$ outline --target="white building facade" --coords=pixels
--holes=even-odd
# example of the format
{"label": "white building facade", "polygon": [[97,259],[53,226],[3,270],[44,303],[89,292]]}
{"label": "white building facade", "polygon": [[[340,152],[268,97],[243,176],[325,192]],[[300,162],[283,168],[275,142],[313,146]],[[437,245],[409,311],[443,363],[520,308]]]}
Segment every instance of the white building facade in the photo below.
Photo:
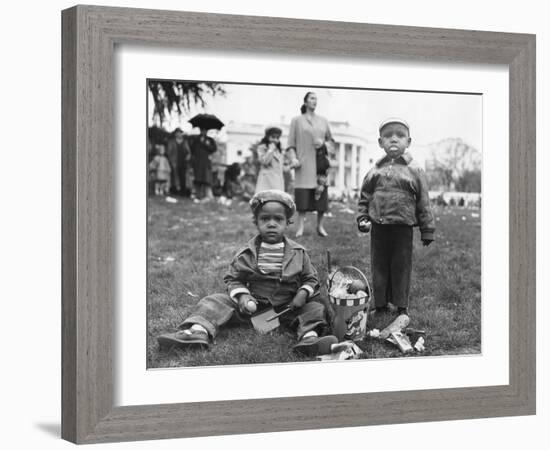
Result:
{"label": "white building facade", "polygon": [[[380,156],[380,151],[376,139],[369,139],[364,131],[350,126],[348,122],[330,122],[334,143],[329,151],[331,160],[331,168],[329,174],[329,185],[338,191],[348,194],[352,194],[360,188],[364,176]],[[263,138],[265,130],[265,125],[230,122],[224,129],[220,139],[224,141],[226,150],[226,165],[236,162],[243,163],[247,157],[251,156],[251,147]],[[281,146],[286,149],[289,128],[289,124],[278,124],[277,126],[282,129]]]}

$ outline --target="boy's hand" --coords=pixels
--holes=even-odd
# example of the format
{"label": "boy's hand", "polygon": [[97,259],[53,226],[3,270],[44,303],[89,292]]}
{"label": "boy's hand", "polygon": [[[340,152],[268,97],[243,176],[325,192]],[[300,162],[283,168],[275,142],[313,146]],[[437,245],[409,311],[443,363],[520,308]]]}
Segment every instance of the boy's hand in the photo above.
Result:
{"label": "boy's hand", "polygon": [[422,239],[423,246],[429,246],[433,241],[434,240],[428,239]]}
{"label": "boy's hand", "polygon": [[293,299],[288,305],[291,311],[292,310],[296,310],[302,308],[305,304],[307,300],[308,296],[308,292],[307,291],[303,289],[299,289]]}
{"label": "boy's hand", "polygon": [[256,300],[249,294],[245,293],[238,295],[238,306],[240,313],[250,315],[254,312],[255,312],[255,307],[253,311],[249,307],[249,302],[253,302],[256,307]]}
{"label": "boy's hand", "polygon": [[358,224],[358,228],[360,232],[364,233],[368,233],[371,229],[371,222],[365,219],[362,219]]}

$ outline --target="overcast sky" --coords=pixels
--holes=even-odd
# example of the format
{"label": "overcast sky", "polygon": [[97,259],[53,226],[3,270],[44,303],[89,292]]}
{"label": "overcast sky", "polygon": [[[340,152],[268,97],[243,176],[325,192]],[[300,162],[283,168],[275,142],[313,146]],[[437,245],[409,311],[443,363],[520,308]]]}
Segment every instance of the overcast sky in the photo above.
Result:
{"label": "overcast sky", "polygon": [[364,130],[366,137],[377,138],[378,123],[389,117],[401,117],[410,123],[413,144],[427,144],[447,138],[461,138],[467,143],[480,151],[482,150],[482,95],[415,92],[397,92],[378,90],[357,90],[311,87],[296,87],[253,85],[223,84],[227,93],[226,97],[210,98],[204,111],[215,114],[226,123],[231,121],[269,125],[280,123],[282,117],[285,123],[289,123],[292,117],[298,115],[305,93],[311,90],[317,94],[318,100],[316,112],[331,121],[339,121],[348,122],[353,126]]}

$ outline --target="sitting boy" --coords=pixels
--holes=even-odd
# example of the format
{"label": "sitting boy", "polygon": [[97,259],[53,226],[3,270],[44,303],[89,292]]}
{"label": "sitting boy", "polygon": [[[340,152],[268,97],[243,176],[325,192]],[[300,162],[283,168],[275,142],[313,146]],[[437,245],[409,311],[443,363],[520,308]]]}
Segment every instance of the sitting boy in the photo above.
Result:
{"label": "sitting boy", "polygon": [[290,219],[296,210],[294,202],[289,194],[278,190],[265,190],[255,194],[250,202],[255,224],[259,232],[233,259],[224,280],[229,294],[216,293],[202,298],[184,322],[179,326],[180,330],[175,333],[162,335],[157,338],[160,346],[180,346],[199,345],[208,346],[215,337],[220,327],[227,323],[234,315],[249,322],[251,314],[273,307],[276,312],[289,307],[290,311],[284,315],[296,328],[298,343],[292,348],[297,352],[312,356],[329,353],[331,345],[338,342],[335,336],[322,334],[328,329],[324,304],[314,299],[318,294],[318,277],[307,253],[301,245],[289,239],[285,235]]}

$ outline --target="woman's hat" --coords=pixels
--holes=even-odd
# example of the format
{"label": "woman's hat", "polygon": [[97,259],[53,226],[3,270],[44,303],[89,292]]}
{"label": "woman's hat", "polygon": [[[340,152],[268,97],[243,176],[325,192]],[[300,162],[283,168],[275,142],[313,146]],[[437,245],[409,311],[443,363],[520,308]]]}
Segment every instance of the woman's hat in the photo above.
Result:
{"label": "woman's hat", "polygon": [[270,126],[265,129],[265,135],[268,136],[277,134],[278,135],[282,135],[282,129],[276,126]]}
{"label": "woman's hat", "polygon": [[289,210],[290,214],[288,218],[292,217],[296,211],[296,206],[291,196],[287,193],[283,191],[274,189],[264,190],[256,193],[252,198],[249,203],[253,213],[255,214],[256,210],[264,204],[271,201],[275,201],[282,204]]}

